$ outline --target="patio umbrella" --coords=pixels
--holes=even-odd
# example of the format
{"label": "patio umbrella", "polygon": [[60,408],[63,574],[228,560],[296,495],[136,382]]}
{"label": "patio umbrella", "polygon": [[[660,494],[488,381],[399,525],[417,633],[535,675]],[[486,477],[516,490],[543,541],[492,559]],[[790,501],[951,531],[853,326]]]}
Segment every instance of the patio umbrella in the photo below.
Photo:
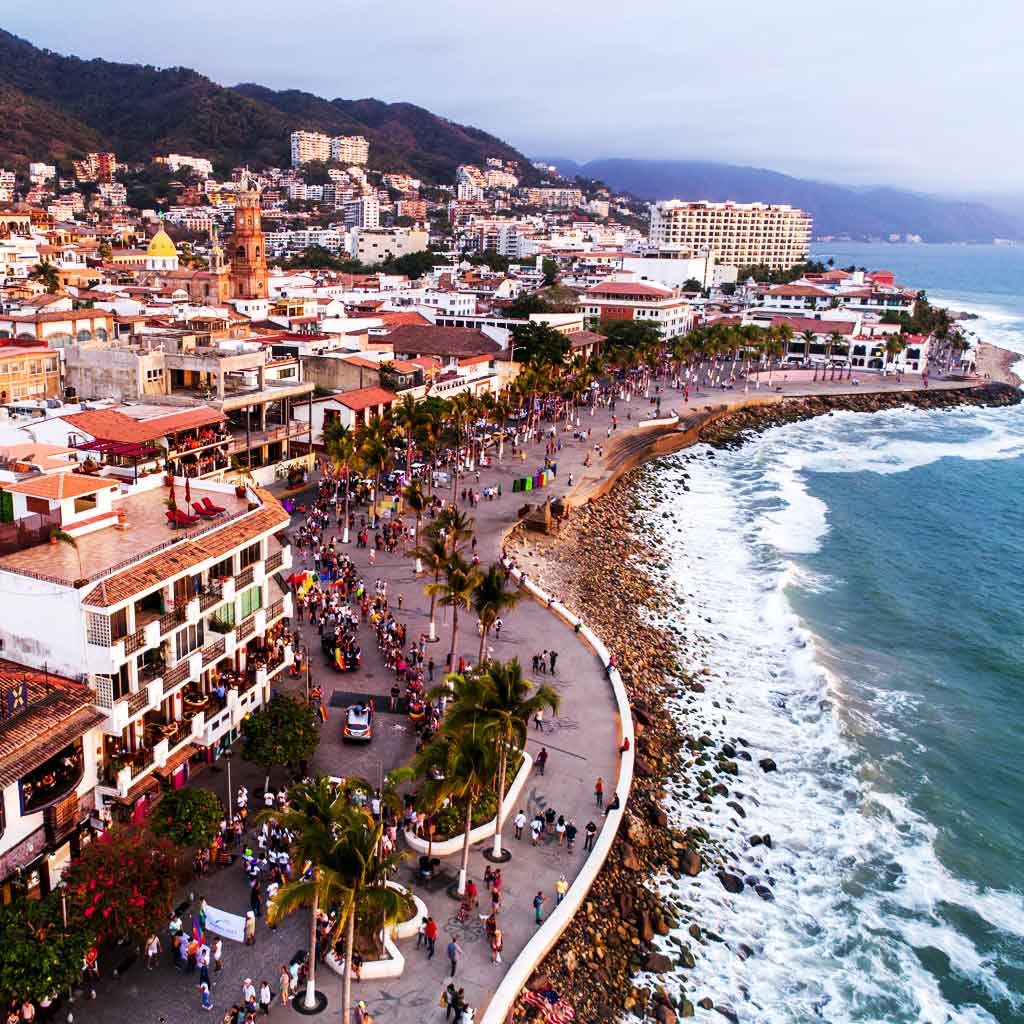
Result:
{"label": "patio umbrella", "polygon": [[169,504],[172,509],[177,507],[176,503],[175,486],[175,478],[172,472],[170,477],[169,494],[168,500]]}
{"label": "patio umbrella", "polygon": [[185,501],[187,506],[191,508],[191,500],[190,478],[186,476],[185,485]]}

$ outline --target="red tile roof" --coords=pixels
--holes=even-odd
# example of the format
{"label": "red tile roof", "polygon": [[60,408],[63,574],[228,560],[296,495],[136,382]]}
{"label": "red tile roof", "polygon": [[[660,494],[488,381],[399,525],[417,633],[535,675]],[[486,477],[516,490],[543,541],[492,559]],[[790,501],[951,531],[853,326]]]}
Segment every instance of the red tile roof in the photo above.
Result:
{"label": "red tile roof", "polygon": [[828,297],[830,293],[826,291],[807,285],[782,285],[767,289],[765,294],[769,295],[799,297]]}
{"label": "red tile roof", "polygon": [[501,346],[481,331],[473,328],[407,325],[396,328],[382,339],[391,343],[396,354],[417,355],[432,355],[465,357],[501,351]]}
{"label": "red tile roof", "polygon": [[381,387],[373,386],[339,394],[335,396],[337,401],[356,412],[375,406],[382,405],[389,406],[394,402],[398,400],[398,396],[392,392]]}
{"label": "red tile roof", "polygon": [[600,283],[585,292],[583,297],[598,297],[602,295],[619,296],[626,296],[633,295],[661,299],[673,297],[674,293],[670,290],[641,282],[632,282],[611,281]]}
{"label": "red tile roof", "polygon": [[34,497],[56,501],[91,494],[99,491],[117,489],[118,483],[108,478],[93,477],[65,471],[46,476],[42,475],[11,484],[0,484],[1,489]]}
{"label": "red tile roof", "polygon": [[101,440],[140,443],[156,440],[171,433],[220,422],[227,418],[220,412],[205,405],[196,408],[163,414],[140,420],[114,409],[90,410],[69,415],[63,418],[71,425]]}

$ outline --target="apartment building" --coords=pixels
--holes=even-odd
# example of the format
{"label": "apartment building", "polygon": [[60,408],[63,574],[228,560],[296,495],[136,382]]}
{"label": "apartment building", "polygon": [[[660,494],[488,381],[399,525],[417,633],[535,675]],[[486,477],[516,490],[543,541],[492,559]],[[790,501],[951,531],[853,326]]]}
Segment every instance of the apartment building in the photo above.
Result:
{"label": "apartment building", "polygon": [[403,228],[392,228],[356,227],[352,233],[352,254],[355,259],[364,264],[373,265],[388,259],[426,250],[429,239],[428,232]]}
{"label": "apartment building", "polygon": [[345,222],[347,226],[360,228],[375,229],[379,227],[380,221],[380,203],[376,197],[363,196],[363,197],[345,202],[342,208]]}
{"label": "apartment building", "polygon": [[291,166],[296,168],[310,162],[328,162],[331,157],[331,140],[329,136],[321,133],[298,130],[291,133],[290,139],[291,151]]}
{"label": "apartment building", "polygon": [[706,250],[712,250],[718,263],[740,267],[764,264],[771,269],[786,269],[807,260],[813,220],[806,212],[791,206],[751,203],[669,200],[653,204],[650,209],[649,244],[662,256],[694,257]]}
{"label": "apartment building", "polygon": [[71,161],[75,176],[78,181],[111,181],[118,168],[115,152],[95,152],[89,154],[82,160]]}
{"label": "apartment building", "polygon": [[329,148],[330,160],[347,165],[365,166],[368,162],[369,143],[367,139],[359,134],[355,136],[340,136],[331,139]]}
{"label": "apartment building", "polygon": [[583,205],[583,194],[581,190],[573,188],[548,187],[544,188],[528,188],[519,190],[519,199],[531,206],[538,206],[553,209],[573,209]]}
{"label": "apartment building", "polygon": [[578,308],[585,318],[598,321],[602,324],[616,320],[635,320],[651,323],[660,328],[664,339],[684,334],[692,328],[693,312],[687,301],[675,290],[634,279],[631,275],[612,275],[580,296]]}
{"label": "apartment building", "polygon": [[61,397],[61,373],[58,353],[46,346],[4,343],[0,342],[0,405],[18,401],[56,399]]}
{"label": "apartment building", "polygon": [[198,176],[202,178],[210,177],[213,173],[213,167],[210,159],[171,153],[164,157],[156,157],[154,162],[165,164],[172,173],[177,173],[181,168],[186,168],[192,171]]}
{"label": "apartment building", "polygon": [[[184,507],[186,480],[156,474],[131,484],[64,468],[0,484],[13,500],[15,522],[45,520],[75,538],[76,545],[31,542],[32,531],[12,531],[0,556],[0,583],[8,597],[0,633],[6,655],[33,670],[61,676],[76,705],[99,713],[97,732],[82,743],[81,735],[95,716],[81,716],[48,745],[59,792],[81,771],[95,774],[97,804],[126,820],[141,820],[161,778],[176,786],[187,776],[190,762],[210,760],[236,736],[243,717],[267,701],[273,680],[291,660],[291,652],[275,643],[291,610],[291,597],[276,575],[291,568],[291,550],[274,536],[288,526],[289,516],[267,491],[203,482],[189,487],[192,502],[207,500],[220,510],[191,525],[172,528],[167,519],[169,496]],[[17,766],[24,795],[25,765]]]}

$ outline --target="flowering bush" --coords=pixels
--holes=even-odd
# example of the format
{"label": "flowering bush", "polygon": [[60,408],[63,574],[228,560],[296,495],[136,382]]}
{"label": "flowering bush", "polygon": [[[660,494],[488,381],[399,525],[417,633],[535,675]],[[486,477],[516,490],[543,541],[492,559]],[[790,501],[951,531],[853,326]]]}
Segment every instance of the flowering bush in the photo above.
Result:
{"label": "flowering bush", "polygon": [[183,788],[165,793],[161,798],[151,817],[151,827],[154,834],[168,839],[177,846],[197,848],[210,845],[219,830],[219,823],[224,814],[222,803],[216,795],[204,789]]}
{"label": "flowering bush", "polygon": [[66,873],[69,921],[93,927],[99,941],[134,936],[140,940],[165,925],[172,907],[178,883],[177,854],[173,843],[137,828],[117,828],[94,840],[71,865]]}

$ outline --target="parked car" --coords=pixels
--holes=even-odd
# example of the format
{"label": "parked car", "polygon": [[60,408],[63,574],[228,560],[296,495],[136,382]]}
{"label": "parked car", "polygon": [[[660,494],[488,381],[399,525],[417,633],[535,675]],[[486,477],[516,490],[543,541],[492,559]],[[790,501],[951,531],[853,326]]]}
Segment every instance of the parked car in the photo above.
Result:
{"label": "parked car", "polygon": [[369,704],[358,704],[347,707],[346,717],[343,729],[343,740],[353,742],[369,742],[373,735],[373,710]]}

